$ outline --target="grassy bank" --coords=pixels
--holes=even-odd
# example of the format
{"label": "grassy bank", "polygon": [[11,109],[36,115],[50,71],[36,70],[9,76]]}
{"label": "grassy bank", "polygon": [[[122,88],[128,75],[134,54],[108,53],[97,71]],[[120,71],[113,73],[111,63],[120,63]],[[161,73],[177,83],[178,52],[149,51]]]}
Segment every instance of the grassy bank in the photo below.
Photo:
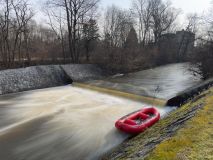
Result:
{"label": "grassy bank", "polygon": [[213,158],[213,89],[210,89],[211,93],[209,93],[204,99],[203,97],[204,104],[205,102],[203,109],[198,112],[195,117],[190,120],[185,124],[183,128],[178,131],[174,136],[168,139],[159,145],[157,147],[146,159],[147,160],[212,160]]}
{"label": "grassy bank", "polygon": [[107,155],[104,159],[120,159],[124,160],[129,159],[161,160],[181,160],[196,159],[200,160],[207,159],[213,159],[213,123],[213,88],[211,88],[177,110],[173,112],[166,118],[162,120],[151,128],[136,137],[135,137],[124,143],[113,151],[110,155]]}

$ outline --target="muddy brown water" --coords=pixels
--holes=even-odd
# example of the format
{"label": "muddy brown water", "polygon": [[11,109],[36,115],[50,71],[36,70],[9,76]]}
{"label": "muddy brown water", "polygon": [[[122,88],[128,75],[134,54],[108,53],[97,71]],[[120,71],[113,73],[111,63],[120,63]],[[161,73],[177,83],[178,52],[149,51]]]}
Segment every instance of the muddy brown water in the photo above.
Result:
{"label": "muddy brown water", "polygon": [[[129,113],[144,107],[151,107],[151,105],[105,94],[98,92],[69,85],[60,87],[24,92],[10,95],[0,96],[0,160],[57,160],[61,159],[66,160],[91,160],[100,158],[100,156],[117,146],[130,136],[115,129],[114,124],[117,119]],[[165,68],[154,70],[150,76],[152,81],[148,80],[148,72],[133,73],[131,82],[130,75],[119,77],[113,77],[109,82],[119,83],[119,78],[122,84],[129,83],[130,85],[137,86],[143,88],[147,88],[147,92],[151,92],[152,87],[151,83],[157,84],[162,84],[166,90],[157,96],[161,98],[166,98],[181,90],[197,83],[196,77],[193,82],[191,77],[183,71],[181,75],[178,71],[186,68],[177,66],[172,66],[175,70],[169,72],[174,76],[183,75],[172,82],[172,76],[167,74],[167,79],[164,86],[163,81],[159,82],[160,75],[165,76],[165,73],[160,73],[162,70],[166,72]],[[157,107],[163,117],[174,108],[154,106]],[[170,87],[172,83],[176,85],[175,90]],[[153,76],[155,72],[155,81]],[[166,66],[171,70],[170,66]],[[93,80],[93,83],[98,82]],[[139,77],[136,78],[137,73]]]}
{"label": "muddy brown water", "polygon": [[[100,93],[71,86],[66,86],[47,89],[30,92],[26,92],[19,94],[12,95],[12,98],[1,96],[0,111],[1,114],[0,119],[0,159],[9,160],[54,160],[63,159],[67,160],[74,159],[95,159],[110,149],[116,146],[126,139],[129,135],[124,134],[116,130],[113,123],[119,118],[126,114],[144,107],[148,107],[149,105]],[[162,116],[171,110],[171,108],[167,108],[159,107]]]}

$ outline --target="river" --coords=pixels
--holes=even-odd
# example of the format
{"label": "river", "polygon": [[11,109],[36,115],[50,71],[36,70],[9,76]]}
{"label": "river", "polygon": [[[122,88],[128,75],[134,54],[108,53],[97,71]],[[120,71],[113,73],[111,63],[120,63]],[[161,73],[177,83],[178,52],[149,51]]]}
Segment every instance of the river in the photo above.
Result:
{"label": "river", "polygon": [[[57,160],[61,159],[66,160],[97,159],[106,152],[123,142],[129,135],[120,132],[115,129],[114,124],[117,119],[131,112],[144,107],[151,107],[149,105],[131,100],[77,87],[70,85],[65,86],[38,90],[0,96],[0,159],[9,160]],[[186,72],[186,64],[175,64],[130,74],[122,76],[116,76],[105,79],[106,80],[92,81],[87,83],[103,87],[104,82],[108,82],[104,87],[112,88],[128,92],[140,94],[153,95],[157,97],[166,99],[187,88],[199,83],[200,80]],[[162,118],[174,108],[154,106],[160,111]],[[156,84],[158,87],[158,93],[155,88]],[[140,90],[144,92],[142,94]]]}
{"label": "river", "polygon": [[104,80],[96,80],[85,82],[88,84],[96,86],[114,89],[139,95],[147,96],[151,97],[155,97],[168,100],[168,99],[172,98],[177,94],[185,90],[186,89],[196,85],[197,84],[201,81],[201,77],[193,75],[189,70],[189,68],[193,66],[188,63],[179,63],[177,64],[171,64],[155,68],[128,74],[125,75],[121,74],[116,75],[108,78]]}

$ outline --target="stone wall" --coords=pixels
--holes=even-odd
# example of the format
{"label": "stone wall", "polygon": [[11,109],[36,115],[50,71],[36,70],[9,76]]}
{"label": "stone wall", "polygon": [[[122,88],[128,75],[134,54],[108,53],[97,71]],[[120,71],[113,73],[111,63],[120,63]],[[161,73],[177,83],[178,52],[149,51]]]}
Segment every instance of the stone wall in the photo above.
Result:
{"label": "stone wall", "polygon": [[94,65],[81,65],[75,64],[77,65],[71,64],[73,65],[55,65],[39,66],[35,66],[24,68],[16,69],[12,69],[0,71],[0,95],[4,94],[30,90],[37,89],[52,87],[64,85],[72,83],[72,81],[82,81],[92,79],[97,79],[102,77],[103,73],[103,72],[98,66]]}

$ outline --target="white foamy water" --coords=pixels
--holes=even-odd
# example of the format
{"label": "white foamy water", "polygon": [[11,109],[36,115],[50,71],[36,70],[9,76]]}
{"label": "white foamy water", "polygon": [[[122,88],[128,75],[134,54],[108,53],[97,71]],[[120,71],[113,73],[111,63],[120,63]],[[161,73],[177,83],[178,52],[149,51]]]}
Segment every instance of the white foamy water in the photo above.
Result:
{"label": "white foamy water", "polygon": [[[129,135],[119,132],[114,126],[115,121],[121,117],[129,113],[145,107],[151,107],[148,105],[137,102],[92,91],[70,86],[65,86],[63,87],[59,87],[41,90],[39,90],[4,96],[0,97],[0,159],[9,160],[57,160],[61,159],[66,160],[97,159],[103,154],[124,141]],[[171,108],[163,107],[158,107],[162,117],[172,110]]]}

